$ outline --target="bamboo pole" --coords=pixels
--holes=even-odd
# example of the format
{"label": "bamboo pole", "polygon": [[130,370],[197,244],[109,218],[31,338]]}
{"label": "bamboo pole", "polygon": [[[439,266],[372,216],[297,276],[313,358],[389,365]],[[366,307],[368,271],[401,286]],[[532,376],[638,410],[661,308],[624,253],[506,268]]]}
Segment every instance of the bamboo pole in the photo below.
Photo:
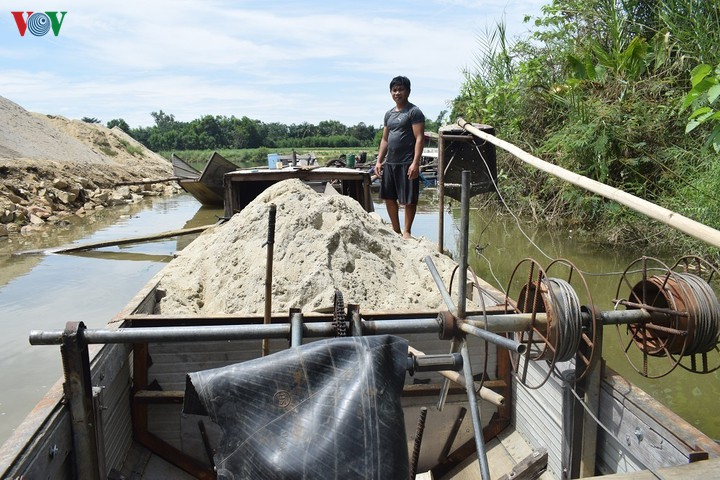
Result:
{"label": "bamboo pole", "polygon": [[63,247],[16,252],[12,255],[37,254],[53,254],[77,252],[112,246],[148,242],[168,238],[203,232],[204,230],[218,224],[211,224],[202,226],[162,232],[148,235],[109,240],[85,243]]}
{"label": "bamboo pole", "polygon": [[501,148],[514,155],[521,160],[539,169],[587,190],[619,203],[661,222],[686,234],[716,247],[720,248],[720,231],[630,194],[547,162],[529,154],[518,147],[480,130],[459,118],[456,123],[468,132]]}
{"label": "bamboo pole", "polygon": [[183,179],[183,177],[174,176],[174,177],[163,178],[159,179],[146,180],[136,181],[120,182],[115,184],[116,187],[125,186],[143,185],[147,184],[164,183],[168,183],[176,181],[179,181]]}

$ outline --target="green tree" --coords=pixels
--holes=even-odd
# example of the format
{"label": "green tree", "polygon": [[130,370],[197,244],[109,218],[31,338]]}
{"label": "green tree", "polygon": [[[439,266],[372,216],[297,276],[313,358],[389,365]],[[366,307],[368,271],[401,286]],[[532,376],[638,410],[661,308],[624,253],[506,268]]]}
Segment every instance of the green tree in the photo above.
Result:
{"label": "green tree", "polygon": [[251,119],[244,115],[240,120],[234,123],[234,127],[232,133],[232,141],[231,143],[234,148],[257,148],[263,145],[263,136],[260,122]]}
{"label": "green tree", "polygon": [[314,125],[307,122],[304,122],[300,124],[291,124],[288,128],[288,133],[290,138],[303,138],[315,136],[318,134],[318,128]]}
{"label": "green tree", "polygon": [[123,131],[129,134],[131,133],[131,131],[130,127],[124,119],[120,118],[118,119],[114,119],[107,122],[106,126],[111,129],[115,127],[119,128]]}
{"label": "green tree", "polygon": [[151,112],[151,115],[154,119],[156,128],[160,131],[164,132],[175,129],[179,126],[175,119],[174,115],[164,113],[161,109],[157,112]]}
{"label": "green tree", "polygon": [[375,135],[375,128],[371,125],[366,125],[363,121],[351,127],[347,128],[347,135],[351,137],[355,138],[363,142],[372,142]]}
{"label": "green tree", "polygon": [[345,135],[347,132],[347,127],[340,122],[335,120],[326,120],[318,123],[316,131],[316,135],[329,137],[335,135]]}
{"label": "green tree", "polygon": [[[563,167],[620,188],[710,224],[720,220],[720,204],[706,201],[712,177],[720,182],[718,174],[685,131],[687,121],[677,114],[685,99],[691,64],[720,64],[720,3],[700,0],[553,0],[534,21],[535,29],[528,39],[507,39],[502,25],[480,37],[475,65],[465,73],[465,81],[452,106],[452,116],[492,125],[501,137]],[[538,218],[570,221],[606,232],[624,232],[613,237],[620,241],[640,241],[651,236],[649,223],[626,228],[620,224],[632,217],[613,203],[601,200],[589,201],[587,195],[566,184],[528,168],[511,158],[503,163],[505,189],[515,195],[509,201],[536,213]],[[709,74],[692,84],[697,90],[691,117],[687,130],[694,134],[699,125],[714,122],[716,106],[701,102],[718,98],[710,91]]]}

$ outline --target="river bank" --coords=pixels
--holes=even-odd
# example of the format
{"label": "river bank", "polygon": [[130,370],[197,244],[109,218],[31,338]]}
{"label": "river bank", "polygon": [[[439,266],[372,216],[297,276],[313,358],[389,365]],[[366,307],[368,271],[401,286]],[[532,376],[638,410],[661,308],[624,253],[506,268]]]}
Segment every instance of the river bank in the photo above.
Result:
{"label": "river bank", "polygon": [[108,207],[138,202],[146,196],[173,195],[180,190],[175,183],[153,183],[149,181],[171,178],[172,166],[168,160],[149,150],[118,128],[109,129],[99,124],[67,119],[63,117],[30,112],[0,96],[0,238],[41,233],[47,226],[64,225],[70,217],[91,215]]}

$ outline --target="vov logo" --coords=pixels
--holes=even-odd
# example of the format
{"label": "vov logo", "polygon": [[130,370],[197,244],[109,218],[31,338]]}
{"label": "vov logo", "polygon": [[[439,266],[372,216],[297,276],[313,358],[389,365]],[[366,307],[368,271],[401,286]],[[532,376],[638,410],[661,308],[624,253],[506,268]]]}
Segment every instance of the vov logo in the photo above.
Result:
{"label": "vov logo", "polygon": [[67,12],[48,11],[44,12],[28,12],[17,11],[11,12],[15,20],[20,36],[25,36],[26,30],[35,36],[44,36],[52,29],[53,35],[58,36]]}

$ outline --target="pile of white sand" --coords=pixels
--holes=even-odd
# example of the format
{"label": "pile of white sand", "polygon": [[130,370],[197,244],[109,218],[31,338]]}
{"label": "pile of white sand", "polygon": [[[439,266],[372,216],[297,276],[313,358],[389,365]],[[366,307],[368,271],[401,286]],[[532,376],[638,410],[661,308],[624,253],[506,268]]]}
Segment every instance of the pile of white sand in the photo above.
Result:
{"label": "pile of white sand", "polygon": [[424,238],[404,240],[376,215],[366,213],[356,201],[342,195],[320,195],[298,180],[289,180],[273,185],[224,225],[211,228],[188,246],[167,266],[159,287],[167,295],[160,301],[156,314],[206,314],[229,313],[256,315],[264,312],[268,224],[269,203],[277,206],[272,287],[272,311],[286,314],[291,307],[301,308],[305,312],[332,307],[335,289],[340,289],[346,303],[359,304],[361,311],[424,310],[444,308],[444,304],[423,258],[430,255],[447,286],[455,264],[451,259],[438,253],[435,245]]}

